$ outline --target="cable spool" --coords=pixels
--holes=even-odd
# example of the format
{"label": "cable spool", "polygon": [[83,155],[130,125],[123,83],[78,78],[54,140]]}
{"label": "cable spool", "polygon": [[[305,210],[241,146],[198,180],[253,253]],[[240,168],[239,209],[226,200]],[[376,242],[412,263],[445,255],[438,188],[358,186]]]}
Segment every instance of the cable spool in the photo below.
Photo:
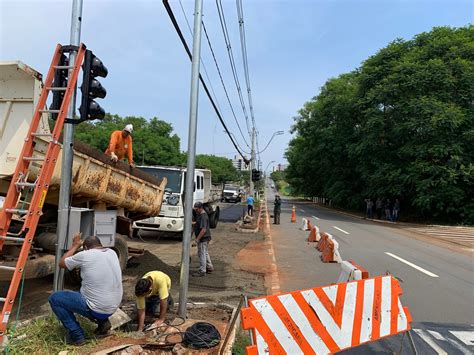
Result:
{"label": "cable spool", "polygon": [[184,334],[183,342],[187,347],[195,349],[208,349],[213,347],[219,344],[221,339],[221,335],[215,326],[209,323],[203,322],[198,322],[187,328]]}

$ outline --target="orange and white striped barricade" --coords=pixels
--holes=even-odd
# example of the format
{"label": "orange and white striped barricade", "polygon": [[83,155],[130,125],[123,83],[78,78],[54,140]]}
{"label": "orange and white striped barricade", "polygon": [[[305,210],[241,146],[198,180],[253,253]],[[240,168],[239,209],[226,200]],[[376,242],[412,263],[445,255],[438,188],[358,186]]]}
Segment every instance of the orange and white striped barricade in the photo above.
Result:
{"label": "orange and white striped barricade", "polygon": [[341,263],[342,259],[339,252],[339,246],[338,242],[334,239],[328,236],[327,243],[326,242],[322,251],[321,260],[326,263],[329,262],[336,262]]}
{"label": "orange and white striped barricade", "polygon": [[322,252],[326,247],[326,243],[327,244],[329,239],[332,239],[332,235],[328,234],[330,233],[323,232],[321,235],[321,239],[320,240],[316,246],[316,248],[317,250]]}
{"label": "orange and white striped barricade", "polygon": [[321,236],[320,232],[319,227],[316,226],[312,226],[310,233],[307,240],[309,242],[319,242],[321,238]]}
{"label": "orange and white striped barricade", "polygon": [[367,270],[356,263],[352,260],[349,260],[349,264],[350,263],[360,271],[362,275],[362,279],[367,279],[369,278],[369,274],[368,270]]}
{"label": "orange and white striped barricade", "polygon": [[400,297],[402,290],[397,280],[391,276],[380,276],[373,278],[298,291],[249,300],[249,307],[241,310],[242,327],[246,330],[254,330],[255,345],[247,346],[246,351],[247,355],[264,354],[324,354],[333,353],[410,330],[411,316],[409,310],[401,304]]}
{"label": "orange and white striped barricade", "polygon": [[303,231],[307,231],[308,229],[308,220],[306,218],[302,218],[302,224],[300,228]]}
{"label": "orange and white striped barricade", "polygon": [[337,283],[344,283],[350,281],[366,279],[368,278],[368,271],[360,267],[356,264],[351,261],[342,261],[341,264],[341,272],[338,279]]}

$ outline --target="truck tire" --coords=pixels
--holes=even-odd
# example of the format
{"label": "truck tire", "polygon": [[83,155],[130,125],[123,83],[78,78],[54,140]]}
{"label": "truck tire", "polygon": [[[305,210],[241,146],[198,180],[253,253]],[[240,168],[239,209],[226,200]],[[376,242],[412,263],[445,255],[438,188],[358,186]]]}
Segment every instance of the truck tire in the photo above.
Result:
{"label": "truck tire", "polygon": [[216,207],[216,210],[210,216],[209,220],[210,228],[214,229],[216,228],[219,221],[220,211],[219,207]]}
{"label": "truck tire", "polygon": [[115,243],[114,247],[110,248],[115,251],[119,259],[120,266],[122,271],[126,269],[127,264],[128,260],[128,247],[127,243],[126,236],[120,234],[116,234]]}

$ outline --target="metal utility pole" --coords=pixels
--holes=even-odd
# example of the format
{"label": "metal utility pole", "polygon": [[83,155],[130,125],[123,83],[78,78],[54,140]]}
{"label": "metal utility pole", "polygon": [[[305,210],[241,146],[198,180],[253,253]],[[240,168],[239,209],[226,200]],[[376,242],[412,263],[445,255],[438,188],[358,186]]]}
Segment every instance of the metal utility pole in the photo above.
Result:
{"label": "metal utility pole", "polygon": [[184,218],[184,226],[182,246],[179,301],[178,315],[183,318],[186,318],[187,308],[187,301],[189,274],[190,241],[192,232],[192,215],[193,205],[194,183],[197,125],[198,107],[199,83],[200,58],[201,42],[202,4],[202,0],[195,0],[194,22],[191,84],[189,120],[188,151],[187,160],[187,169],[185,185]]}
{"label": "metal utility pole", "polygon": [[[57,239],[55,264],[54,285],[54,291],[61,290],[64,288],[64,270],[59,268],[59,262],[63,254],[68,236],[69,215],[70,203],[70,194],[72,174],[73,150],[74,125],[70,124],[64,124],[61,175],[59,200],[58,207],[58,218]],[[83,0],[73,0],[72,11],[70,37],[70,44],[76,46],[80,46],[81,27]],[[67,118],[74,118],[76,102],[76,91],[74,91],[68,111]],[[76,57],[76,52],[71,51],[69,57],[69,65],[73,67]]]}
{"label": "metal utility pole", "polygon": [[254,183],[252,179],[252,172],[255,167],[255,161],[256,157],[255,150],[255,129],[253,126],[252,130],[251,143],[251,151],[250,170],[250,174],[249,189],[249,193],[252,197],[254,194]]}

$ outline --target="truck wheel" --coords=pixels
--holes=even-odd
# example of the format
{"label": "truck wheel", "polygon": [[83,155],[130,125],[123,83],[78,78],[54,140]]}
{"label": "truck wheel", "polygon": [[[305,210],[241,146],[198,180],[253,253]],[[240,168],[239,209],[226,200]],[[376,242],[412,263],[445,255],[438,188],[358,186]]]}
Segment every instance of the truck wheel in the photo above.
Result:
{"label": "truck wheel", "polygon": [[220,210],[219,207],[216,207],[216,210],[212,214],[209,219],[210,228],[215,229],[217,226],[219,219],[220,214]]}
{"label": "truck wheel", "polygon": [[128,260],[128,247],[127,243],[126,236],[120,234],[116,234],[115,243],[114,247],[112,248],[116,253],[119,259],[120,266],[123,272],[126,268]]}

